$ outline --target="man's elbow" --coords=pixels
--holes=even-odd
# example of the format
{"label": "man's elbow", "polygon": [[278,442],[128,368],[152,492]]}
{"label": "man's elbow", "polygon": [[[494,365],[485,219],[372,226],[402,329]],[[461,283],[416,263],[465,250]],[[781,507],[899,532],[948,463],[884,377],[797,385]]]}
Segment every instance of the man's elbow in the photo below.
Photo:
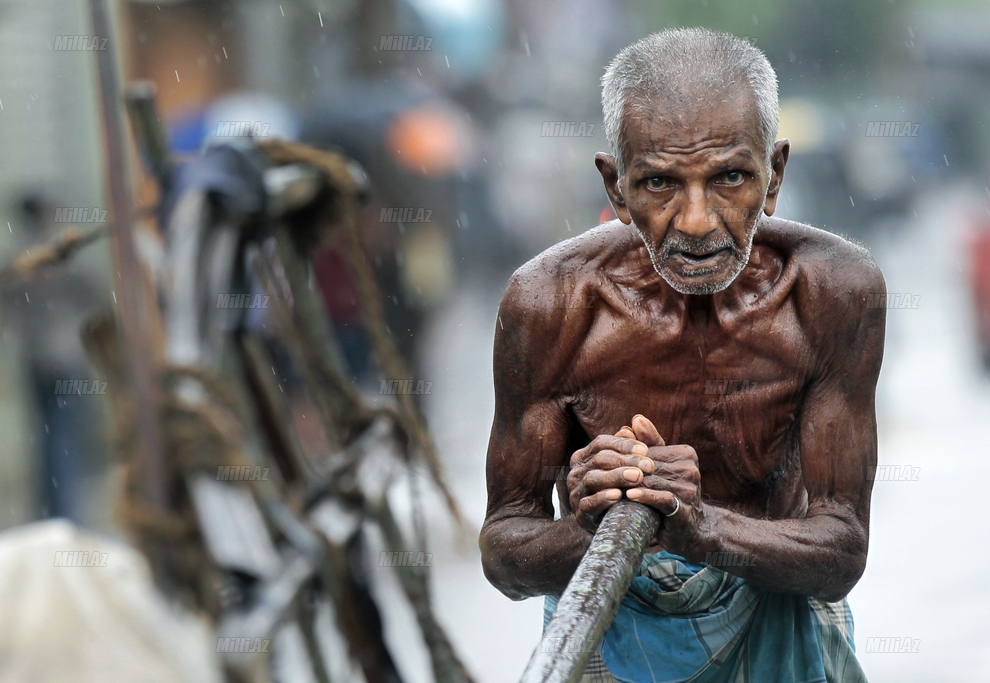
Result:
{"label": "man's elbow", "polygon": [[847,551],[841,559],[833,565],[834,569],[830,573],[824,586],[814,597],[819,600],[826,602],[837,602],[845,599],[858,582],[865,571],[867,551],[867,544],[865,538],[860,542],[856,542],[856,547]]}
{"label": "man's elbow", "polygon": [[498,536],[491,527],[486,525],[482,530],[479,542],[483,572],[485,576],[491,584],[507,597],[515,601],[520,601],[532,596],[524,592],[513,578],[517,575],[506,555],[505,549]]}
{"label": "man's elbow", "polygon": [[483,552],[482,557],[482,563],[483,571],[488,581],[504,595],[514,601],[520,601],[533,596],[523,591],[520,586],[516,585],[511,579],[512,572],[505,566],[505,563],[495,559]]}

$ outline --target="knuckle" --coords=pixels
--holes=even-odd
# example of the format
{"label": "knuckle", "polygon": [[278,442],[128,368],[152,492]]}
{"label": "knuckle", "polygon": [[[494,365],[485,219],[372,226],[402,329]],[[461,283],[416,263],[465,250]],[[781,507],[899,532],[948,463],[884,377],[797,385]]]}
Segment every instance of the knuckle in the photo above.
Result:
{"label": "knuckle", "polygon": [[582,481],[585,489],[590,492],[597,492],[608,484],[607,474],[599,470],[592,470],[587,473]]}
{"label": "knuckle", "polygon": [[646,487],[652,490],[662,490],[664,487],[665,479],[659,476],[652,476],[644,478],[644,483]]}
{"label": "knuckle", "polygon": [[675,447],[663,446],[655,447],[650,451],[650,456],[658,463],[662,465],[677,459]]}
{"label": "knuckle", "polygon": [[594,451],[605,449],[608,448],[611,442],[612,437],[609,435],[597,435],[592,441],[590,445]]}
{"label": "knuckle", "polygon": [[600,452],[593,458],[592,462],[593,466],[600,469],[609,468],[613,463],[613,459],[610,455]]}
{"label": "knuckle", "polygon": [[680,478],[692,481],[700,479],[700,470],[696,462],[688,461],[680,461],[676,467],[676,471]]}
{"label": "knuckle", "polygon": [[592,515],[598,509],[598,499],[599,497],[596,493],[595,495],[587,496],[581,499],[580,504],[580,510],[586,514]]}

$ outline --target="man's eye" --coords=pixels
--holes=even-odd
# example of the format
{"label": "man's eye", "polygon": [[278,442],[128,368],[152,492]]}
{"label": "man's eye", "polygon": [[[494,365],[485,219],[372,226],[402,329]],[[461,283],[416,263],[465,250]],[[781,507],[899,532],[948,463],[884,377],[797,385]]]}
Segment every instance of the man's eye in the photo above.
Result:
{"label": "man's eye", "polygon": [[742,183],[745,178],[745,174],[741,171],[735,170],[731,170],[722,175],[723,184],[728,185],[737,185]]}
{"label": "man's eye", "polygon": [[647,182],[649,189],[654,190],[661,190],[666,189],[670,186],[670,182],[668,178],[664,177],[653,177],[649,178]]}

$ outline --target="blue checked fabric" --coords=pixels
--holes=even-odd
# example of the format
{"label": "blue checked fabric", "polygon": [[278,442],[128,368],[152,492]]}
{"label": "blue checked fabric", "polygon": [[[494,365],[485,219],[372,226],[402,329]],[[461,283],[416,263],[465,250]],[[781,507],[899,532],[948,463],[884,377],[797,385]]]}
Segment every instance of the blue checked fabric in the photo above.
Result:
{"label": "blue checked fabric", "polygon": [[[664,552],[645,556],[614,621],[590,659],[581,683],[865,683],[866,678],[855,656],[852,616],[846,601],[827,603],[801,596],[760,591],[738,577],[706,564],[695,565],[676,555]],[[548,595],[545,601],[544,628],[555,608],[558,598]]]}

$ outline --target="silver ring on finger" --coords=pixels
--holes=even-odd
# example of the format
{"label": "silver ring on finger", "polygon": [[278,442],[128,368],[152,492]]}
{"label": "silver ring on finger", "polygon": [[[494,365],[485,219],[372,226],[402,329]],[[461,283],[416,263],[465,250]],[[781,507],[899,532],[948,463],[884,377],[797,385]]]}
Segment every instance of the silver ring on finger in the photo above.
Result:
{"label": "silver ring on finger", "polygon": [[675,505],[674,510],[670,513],[663,513],[665,517],[672,517],[678,512],[681,505],[679,499],[674,495]]}

